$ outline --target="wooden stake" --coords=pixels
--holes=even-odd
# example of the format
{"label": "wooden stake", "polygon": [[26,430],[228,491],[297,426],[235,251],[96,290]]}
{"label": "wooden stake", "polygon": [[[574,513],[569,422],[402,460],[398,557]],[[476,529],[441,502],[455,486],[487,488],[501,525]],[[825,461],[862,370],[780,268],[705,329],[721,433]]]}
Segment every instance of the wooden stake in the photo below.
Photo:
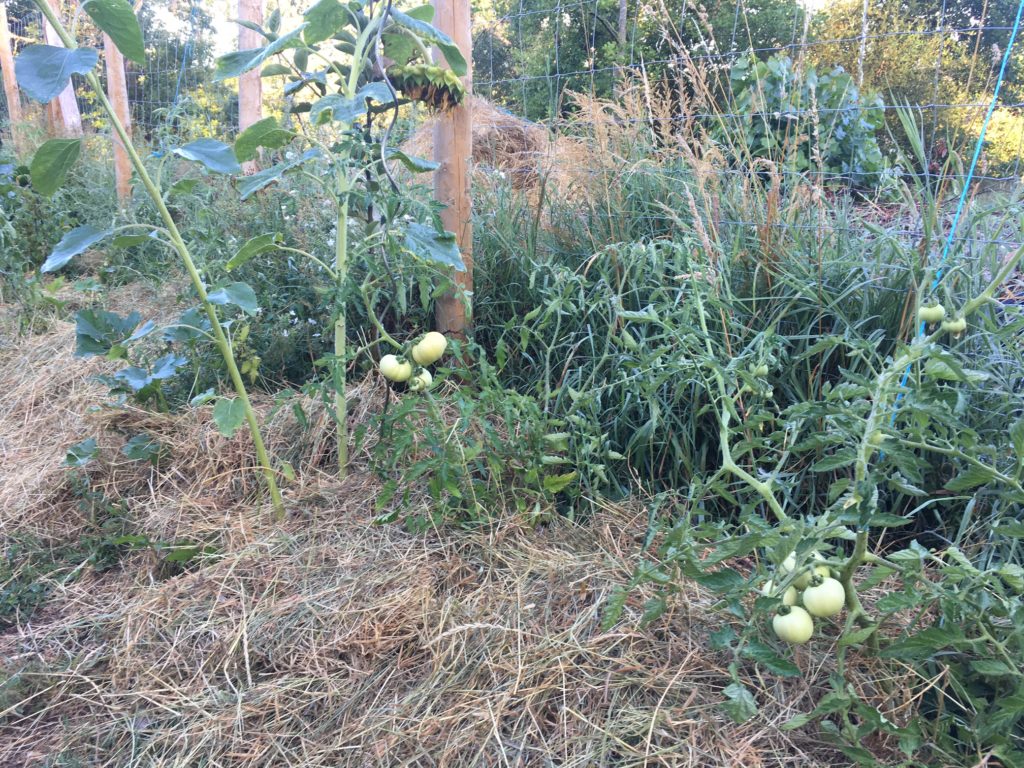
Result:
{"label": "wooden stake", "polygon": [[[455,233],[467,272],[455,272],[455,282],[462,291],[471,292],[473,287],[472,232],[470,181],[470,169],[472,150],[472,110],[470,101],[472,89],[472,64],[471,17],[469,0],[433,0],[436,27],[450,36],[463,53],[469,65],[469,70],[463,80],[466,87],[466,98],[463,104],[439,116],[435,124],[433,136],[435,162],[441,163],[434,175],[434,197],[447,207],[440,214],[445,228]],[[439,298],[436,310],[436,323],[439,331],[463,338],[471,320],[460,296],[453,293]],[[443,56],[435,49],[435,57],[444,62]]]}
{"label": "wooden stake", "polygon": [[[84,133],[79,109],[73,85],[70,81],[68,86],[53,100],[47,105],[51,132],[58,136],[71,137],[81,137]],[[64,47],[60,38],[49,22],[44,22],[44,35],[46,43],[51,46]],[[60,0],[49,0],[49,5],[59,19],[62,12]]]}
{"label": "wooden stake", "polygon": [[[239,101],[239,128],[240,132],[262,119],[261,101],[262,97],[260,70],[258,68],[240,76],[238,85]],[[239,19],[262,25],[263,21],[262,0],[237,0],[237,10]],[[265,42],[257,32],[240,26],[239,37],[239,50],[260,48]],[[244,174],[249,175],[259,170],[255,160],[242,163]]]}
{"label": "wooden stake", "polygon": [[13,54],[6,10],[6,3],[0,1],[0,74],[2,78],[12,139],[16,155],[20,157],[26,149],[22,135],[22,118],[20,95],[15,76]]}
{"label": "wooden stake", "polygon": [[[131,137],[131,127],[124,58],[110,37],[104,33],[104,49],[106,64],[108,97],[118,118],[124,126],[127,135]],[[115,187],[118,200],[122,207],[127,205],[131,196],[131,162],[127,152],[115,132],[112,136],[115,176]]]}

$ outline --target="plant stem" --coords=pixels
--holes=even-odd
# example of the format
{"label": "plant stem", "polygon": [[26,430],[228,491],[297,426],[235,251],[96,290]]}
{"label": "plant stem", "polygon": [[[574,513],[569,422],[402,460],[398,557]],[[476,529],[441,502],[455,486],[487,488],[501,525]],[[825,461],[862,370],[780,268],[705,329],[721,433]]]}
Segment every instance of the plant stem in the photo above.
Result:
{"label": "plant stem", "polygon": [[[270,493],[275,517],[281,519],[284,515],[284,505],[260,430],[258,421],[227,338],[214,306],[209,302],[202,278],[159,190],[150,176],[142,160],[107,97],[95,72],[88,72],[86,79],[111,122],[112,126],[147,192],[153,201],[165,225],[171,244],[179,255],[211,323],[215,343],[224,360],[238,398],[242,403],[260,466]],[[35,4],[57,32],[65,46],[70,50],[78,47],[75,39],[67,32],[46,0],[35,0]]]}
{"label": "plant stem", "polygon": [[347,473],[348,455],[347,405],[345,392],[346,338],[345,302],[343,293],[347,276],[347,230],[350,184],[343,168],[338,171],[338,201],[335,264],[335,274],[337,291],[334,350],[335,358],[333,375],[335,391],[335,416],[337,424],[338,464],[339,479],[345,479]]}
{"label": "plant stem", "polygon": [[[789,519],[773,493],[770,484],[759,480],[736,464],[731,452],[729,433],[730,412],[727,404],[728,392],[720,372],[716,368],[713,372],[722,402],[722,406],[719,412],[719,435],[722,454],[723,468],[744,482],[763,498],[779,522],[784,522]],[[714,358],[714,352],[711,345],[710,336],[706,321],[704,304],[699,290],[695,290],[694,294],[698,307],[698,315],[708,354]]]}

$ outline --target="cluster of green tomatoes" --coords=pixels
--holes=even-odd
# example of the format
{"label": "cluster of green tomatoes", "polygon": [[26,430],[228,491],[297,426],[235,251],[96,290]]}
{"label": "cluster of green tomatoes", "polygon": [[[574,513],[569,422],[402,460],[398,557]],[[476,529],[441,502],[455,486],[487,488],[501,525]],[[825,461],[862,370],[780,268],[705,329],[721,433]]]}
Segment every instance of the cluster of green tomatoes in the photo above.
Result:
{"label": "cluster of green tomatoes", "polygon": [[410,352],[412,362],[405,358],[391,354],[383,355],[379,363],[379,370],[384,377],[393,382],[407,382],[411,391],[424,391],[430,388],[434,379],[425,366],[432,365],[444,355],[448,342],[444,335],[434,330],[425,334],[412,348]]}
{"label": "cluster of green tomatoes", "polygon": [[827,565],[821,562],[824,558],[817,552],[811,552],[811,565],[804,566],[786,589],[782,589],[781,585],[797,568],[795,554],[791,553],[778,568],[776,577],[766,582],[761,591],[766,596],[781,597],[782,604],[772,621],[773,630],[779,638],[792,644],[801,644],[810,640],[814,632],[814,617],[827,618],[839,615],[845,606],[846,596],[844,586],[833,574]]}
{"label": "cluster of green tomatoes", "polygon": [[958,337],[967,329],[967,323],[965,317],[959,317],[952,319],[947,319],[945,306],[937,302],[921,306],[918,311],[918,320],[926,325],[932,325],[940,324],[941,330]]}

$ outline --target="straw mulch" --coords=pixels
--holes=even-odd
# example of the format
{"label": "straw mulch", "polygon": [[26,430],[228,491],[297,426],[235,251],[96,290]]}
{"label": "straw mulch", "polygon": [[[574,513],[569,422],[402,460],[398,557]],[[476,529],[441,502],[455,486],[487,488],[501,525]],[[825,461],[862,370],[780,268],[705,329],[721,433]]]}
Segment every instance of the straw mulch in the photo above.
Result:
{"label": "straw mulch", "polygon": [[[472,155],[473,183],[475,188],[487,187],[498,177],[505,177],[514,189],[535,193],[542,180],[568,197],[579,181],[576,174],[587,167],[572,161],[586,155],[588,151],[571,138],[556,135],[549,127],[523,119],[477,95],[471,98],[472,116]],[[438,116],[424,122],[402,145],[402,149],[412,155],[428,158],[433,156],[433,132]]]}
{"label": "straw mulch", "polygon": [[[266,428],[272,449],[292,459],[302,477],[287,490],[288,521],[274,525],[259,498],[246,436],[220,437],[202,408],[171,415],[103,408],[105,389],[88,378],[108,364],[71,358],[73,326],[55,320],[48,332],[19,340],[6,335],[0,351],[0,530],[6,543],[16,536],[56,542],[72,540],[90,528],[59,464],[68,445],[97,434],[104,453],[90,474],[91,485],[125,507],[134,527],[155,540],[209,544],[209,553],[186,571],[167,571],[152,551],[131,553],[115,568],[98,573],[86,563],[73,578],[53,578],[48,601],[28,619],[0,633],[0,766],[304,766],[846,766],[814,726],[788,731],[779,727],[825,694],[836,661],[827,639],[796,654],[805,676],[785,680],[740,667],[762,710],[743,726],[733,723],[719,707],[732,655],[709,649],[708,634],[732,619],[710,610],[712,599],[696,587],[687,587],[661,621],[642,631],[636,624],[649,593],[638,589],[618,626],[602,632],[599,613],[612,588],[628,579],[644,527],[646,513],[611,505],[583,527],[561,522],[533,531],[496,510],[500,523],[486,532],[437,531],[423,536],[372,523],[379,482],[360,464],[342,485],[320,468],[330,464],[329,422],[309,403],[313,426],[304,432],[284,408]],[[876,692],[867,660],[853,659],[851,667],[863,666],[862,692],[892,719],[904,719],[906,682],[890,679]],[[119,445],[142,428],[158,436],[171,453],[157,469],[124,459]],[[379,405],[379,386],[367,381],[356,392],[356,420]]]}

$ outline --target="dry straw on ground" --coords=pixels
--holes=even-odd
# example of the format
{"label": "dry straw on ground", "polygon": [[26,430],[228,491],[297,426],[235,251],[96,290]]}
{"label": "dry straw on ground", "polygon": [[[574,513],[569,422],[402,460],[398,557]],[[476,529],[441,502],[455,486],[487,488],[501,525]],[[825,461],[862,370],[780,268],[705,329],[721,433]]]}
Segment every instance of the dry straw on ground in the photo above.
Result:
{"label": "dry straw on ground", "polygon": [[[796,653],[804,677],[783,680],[741,667],[762,711],[745,725],[733,724],[719,708],[731,655],[709,649],[708,634],[727,620],[698,588],[686,587],[663,620],[643,631],[635,625],[647,593],[632,596],[623,621],[608,632],[600,629],[600,611],[611,589],[628,579],[646,518],[627,508],[609,506],[583,527],[558,522],[540,530],[527,530],[510,516],[486,532],[437,531],[423,536],[371,523],[380,482],[360,467],[342,486],[317,467],[330,464],[329,421],[302,431],[284,408],[267,426],[270,444],[300,469],[301,480],[288,489],[289,520],[276,526],[259,502],[245,436],[220,438],[202,409],[171,415],[101,409],[106,392],[87,378],[106,364],[71,358],[73,326],[54,320],[49,332],[20,340],[5,336],[0,362],[0,497],[3,535],[70,541],[88,530],[59,464],[68,445],[97,434],[105,454],[90,477],[95,488],[124,503],[134,526],[156,540],[207,542],[212,552],[190,571],[167,576],[150,552],[131,553],[117,568],[99,574],[86,566],[73,578],[52,580],[50,600],[29,619],[0,634],[0,766],[320,767],[361,766],[839,766],[847,763],[810,728],[785,731],[779,727],[825,694],[835,661],[827,639]],[[851,660],[853,682],[892,719],[903,719],[910,707],[906,680],[879,681],[864,659]],[[127,462],[117,451],[124,438],[144,428],[170,447],[170,457],[156,469]],[[379,384],[369,381],[356,392],[365,412],[379,406]]]}

